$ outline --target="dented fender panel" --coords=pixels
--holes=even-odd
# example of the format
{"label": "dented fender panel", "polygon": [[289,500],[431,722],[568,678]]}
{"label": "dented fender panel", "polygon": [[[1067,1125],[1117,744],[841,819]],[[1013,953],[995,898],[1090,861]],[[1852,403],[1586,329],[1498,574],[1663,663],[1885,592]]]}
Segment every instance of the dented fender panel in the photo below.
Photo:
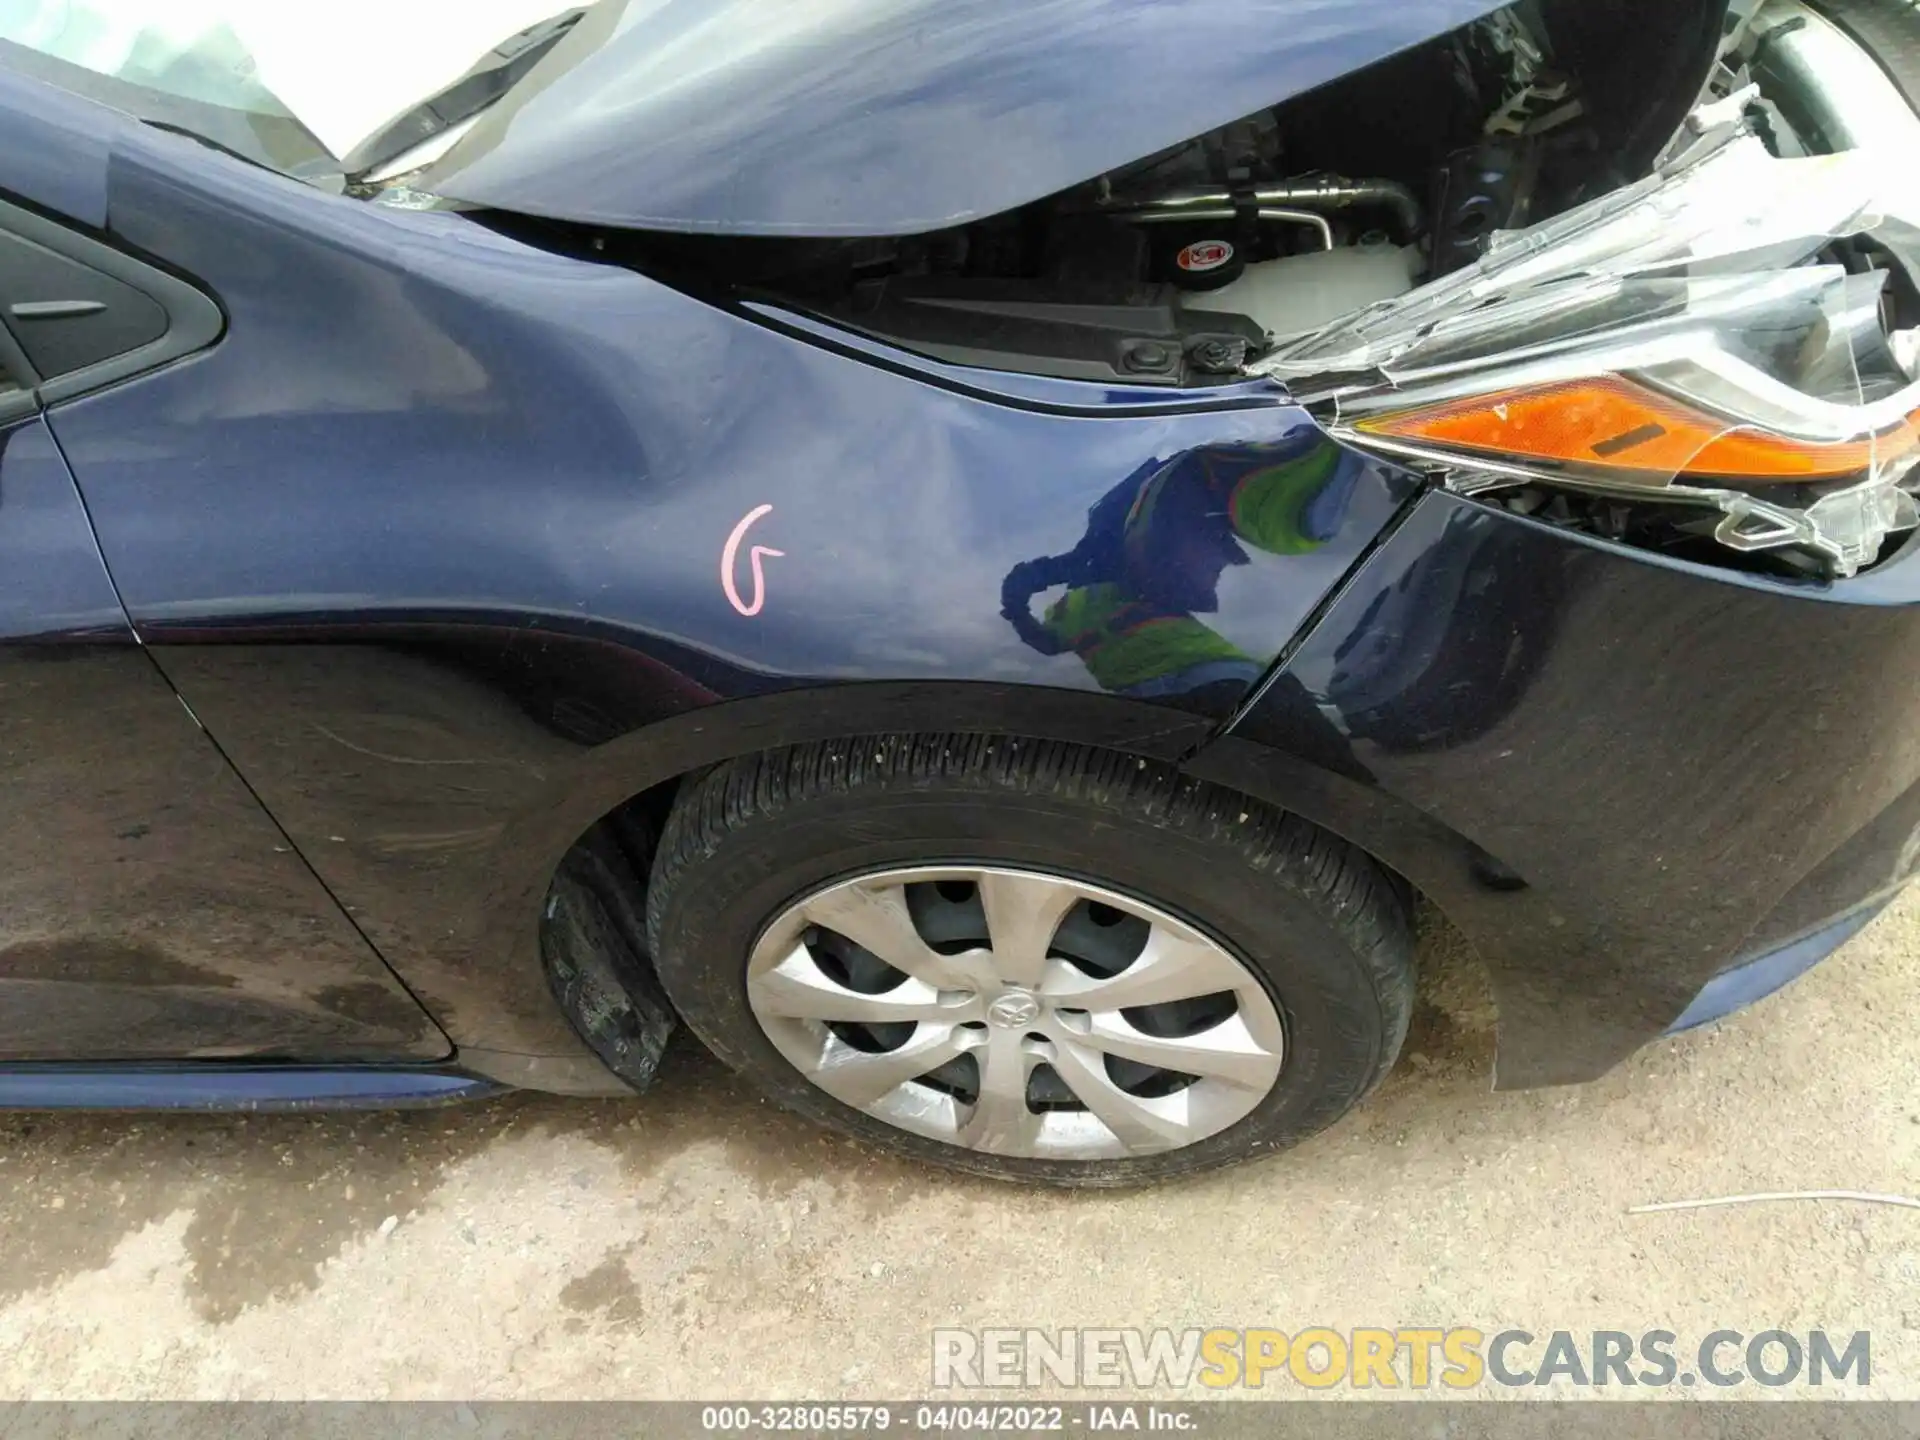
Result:
{"label": "dented fender panel", "polygon": [[[1126,702],[1195,742],[1228,716],[1415,489],[1406,475],[1335,445],[1271,384],[1160,394],[945,371],[898,356],[852,355],[697,300],[628,270],[539,251],[462,217],[356,204],[136,130],[115,155],[110,213],[116,234],[173,262],[219,296],[231,320],[222,343],[192,361],[50,409],[134,625],[154,657],[330,887],[463,1048],[533,1056],[579,1050],[540,973],[539,904],[562,852],[609,807],[675,772],[636,781],[610,757],[663,721],[783,692],[872,683],[982,687],[986,725],[1020,733],[1055,696],[1079,696],[1082,718]],[[838,711],[839,734],[899,722],[898,705]],[[805,729],[788,709],[786,729],[753,732],[741,749],[788,742]],[[912,712],[954,725],[952,702]]]}

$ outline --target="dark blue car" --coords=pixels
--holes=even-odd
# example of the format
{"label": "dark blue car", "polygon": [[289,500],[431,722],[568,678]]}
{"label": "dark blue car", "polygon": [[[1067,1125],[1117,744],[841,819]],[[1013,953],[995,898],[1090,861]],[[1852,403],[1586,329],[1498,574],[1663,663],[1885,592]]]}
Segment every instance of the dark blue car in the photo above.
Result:
{"label": "dark blue car", "polygon": [[680,1024],[783,1105],[899,1152],[1008,1178],[1091,1185],[1147,1181],[1281,1148],[1333,1122],[1394,1064],[1415,993],[1410,915],[1431,903],[1474,941],[1497,992],[1500,1086],[1573,1083],[1786,982],[1863,925],[1920,863],[1920,167],[1920,18],[1899,0],[1423,0],[608,0],[555,15],[546,0],[393,7],[380,35],[277,1],[0,0],[0,1106],[248,1107],[424,1103],[515,1087],[588,1095],[644,1089]]}

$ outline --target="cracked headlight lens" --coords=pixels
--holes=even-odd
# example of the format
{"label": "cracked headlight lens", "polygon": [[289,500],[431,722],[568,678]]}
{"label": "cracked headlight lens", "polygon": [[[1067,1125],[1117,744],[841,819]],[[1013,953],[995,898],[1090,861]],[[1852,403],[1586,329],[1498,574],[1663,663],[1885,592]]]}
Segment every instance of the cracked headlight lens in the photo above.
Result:
{"label": "cracked headlight lens", "polygon": [[1741,553],[1793,547],[1826,573],[1847,576],[1877,559],[1888,536],[1920,524],[1912,483],[1920,478],[1920,337],[1912,319],[1920,304],[1920,180],[1904,157],[1875,151],[1781,160],[1736,123],[1709,135],[1660,174],[1526,230],[1498,235],[1480,262],[1283,346],[1250,368],[1282,380],[1339,438],[1422,467],[1451,488],[1475,495],[1526,485],[1719,516],[1712,538]]}

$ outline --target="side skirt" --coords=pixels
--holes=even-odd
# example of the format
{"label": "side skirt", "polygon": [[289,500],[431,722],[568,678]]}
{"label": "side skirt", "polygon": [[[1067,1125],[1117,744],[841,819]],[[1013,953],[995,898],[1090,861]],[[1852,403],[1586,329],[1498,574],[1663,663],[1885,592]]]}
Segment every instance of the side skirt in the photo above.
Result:
{"label": "side skirt", "polygon": [[100,1064],[47,1063],[0,1065],[0,1110],[58,1110],[73,1109],[272,1112],[438,1106],[505,1092],[510,1087],[460,1070],[425,1067],[330,1067],[212,1062],[147,1063]]}

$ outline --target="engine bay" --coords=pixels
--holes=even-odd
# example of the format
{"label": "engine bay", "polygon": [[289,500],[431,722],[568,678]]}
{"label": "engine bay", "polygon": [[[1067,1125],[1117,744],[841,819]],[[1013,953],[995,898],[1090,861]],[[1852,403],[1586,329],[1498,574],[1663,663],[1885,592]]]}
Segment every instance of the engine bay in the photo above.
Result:
{"label": "engine bay", "polygon": [[687,286],[776,302],[934,358],[980,367],[1132,385],[1182,387],[1234,374],[1273,345],[1473,262],[1493,235],[1557,213],[1644,174],[1696,95],[1720,43],[1722,0],[1523,0],[1482,20],[1299,97],[1009,213],[933,234],[833,240],[627,235],[609,238],[648,270]]}
{"label": "engine bay", "polygon": [[[542,222],[504,217],[717,302],[792,317],[958,366],[1170,391],[1265,376],[1279,380],[1342,440],[1394,456],[1452,489],[1549,524],[1710,564],[1816,580],[1854,574],[1896,549],[1920,522],[1911,475],[1920,443],[1920,225],[1875,207],[1920,139],[1920,120],[1863,48],[1799,0],[1523,0],[1282,103],[1014,209],[932,232],[829,238],[616,230],[556,235]],[[1448,409],[1450,379],[1468,372],[1548,384],[1507,392],[1543,416],[1628,417],[1574,446],[1517,438],[1506,402]],[[1801,232],[1802,197],[1830,191],[1829,228]],[[1713,216],[1747,213],[1745,236],[1773,235],[1772,249],[1714,232]],[[1669,203],[1677,248],[1641,231]],[[1753,432],[1772,436],[1764,457],[1740,448]],[[1422,429],[1394,411],[1427,402]],[[1665,451],[1631,449],[1643,436],[1659,436]]]}

